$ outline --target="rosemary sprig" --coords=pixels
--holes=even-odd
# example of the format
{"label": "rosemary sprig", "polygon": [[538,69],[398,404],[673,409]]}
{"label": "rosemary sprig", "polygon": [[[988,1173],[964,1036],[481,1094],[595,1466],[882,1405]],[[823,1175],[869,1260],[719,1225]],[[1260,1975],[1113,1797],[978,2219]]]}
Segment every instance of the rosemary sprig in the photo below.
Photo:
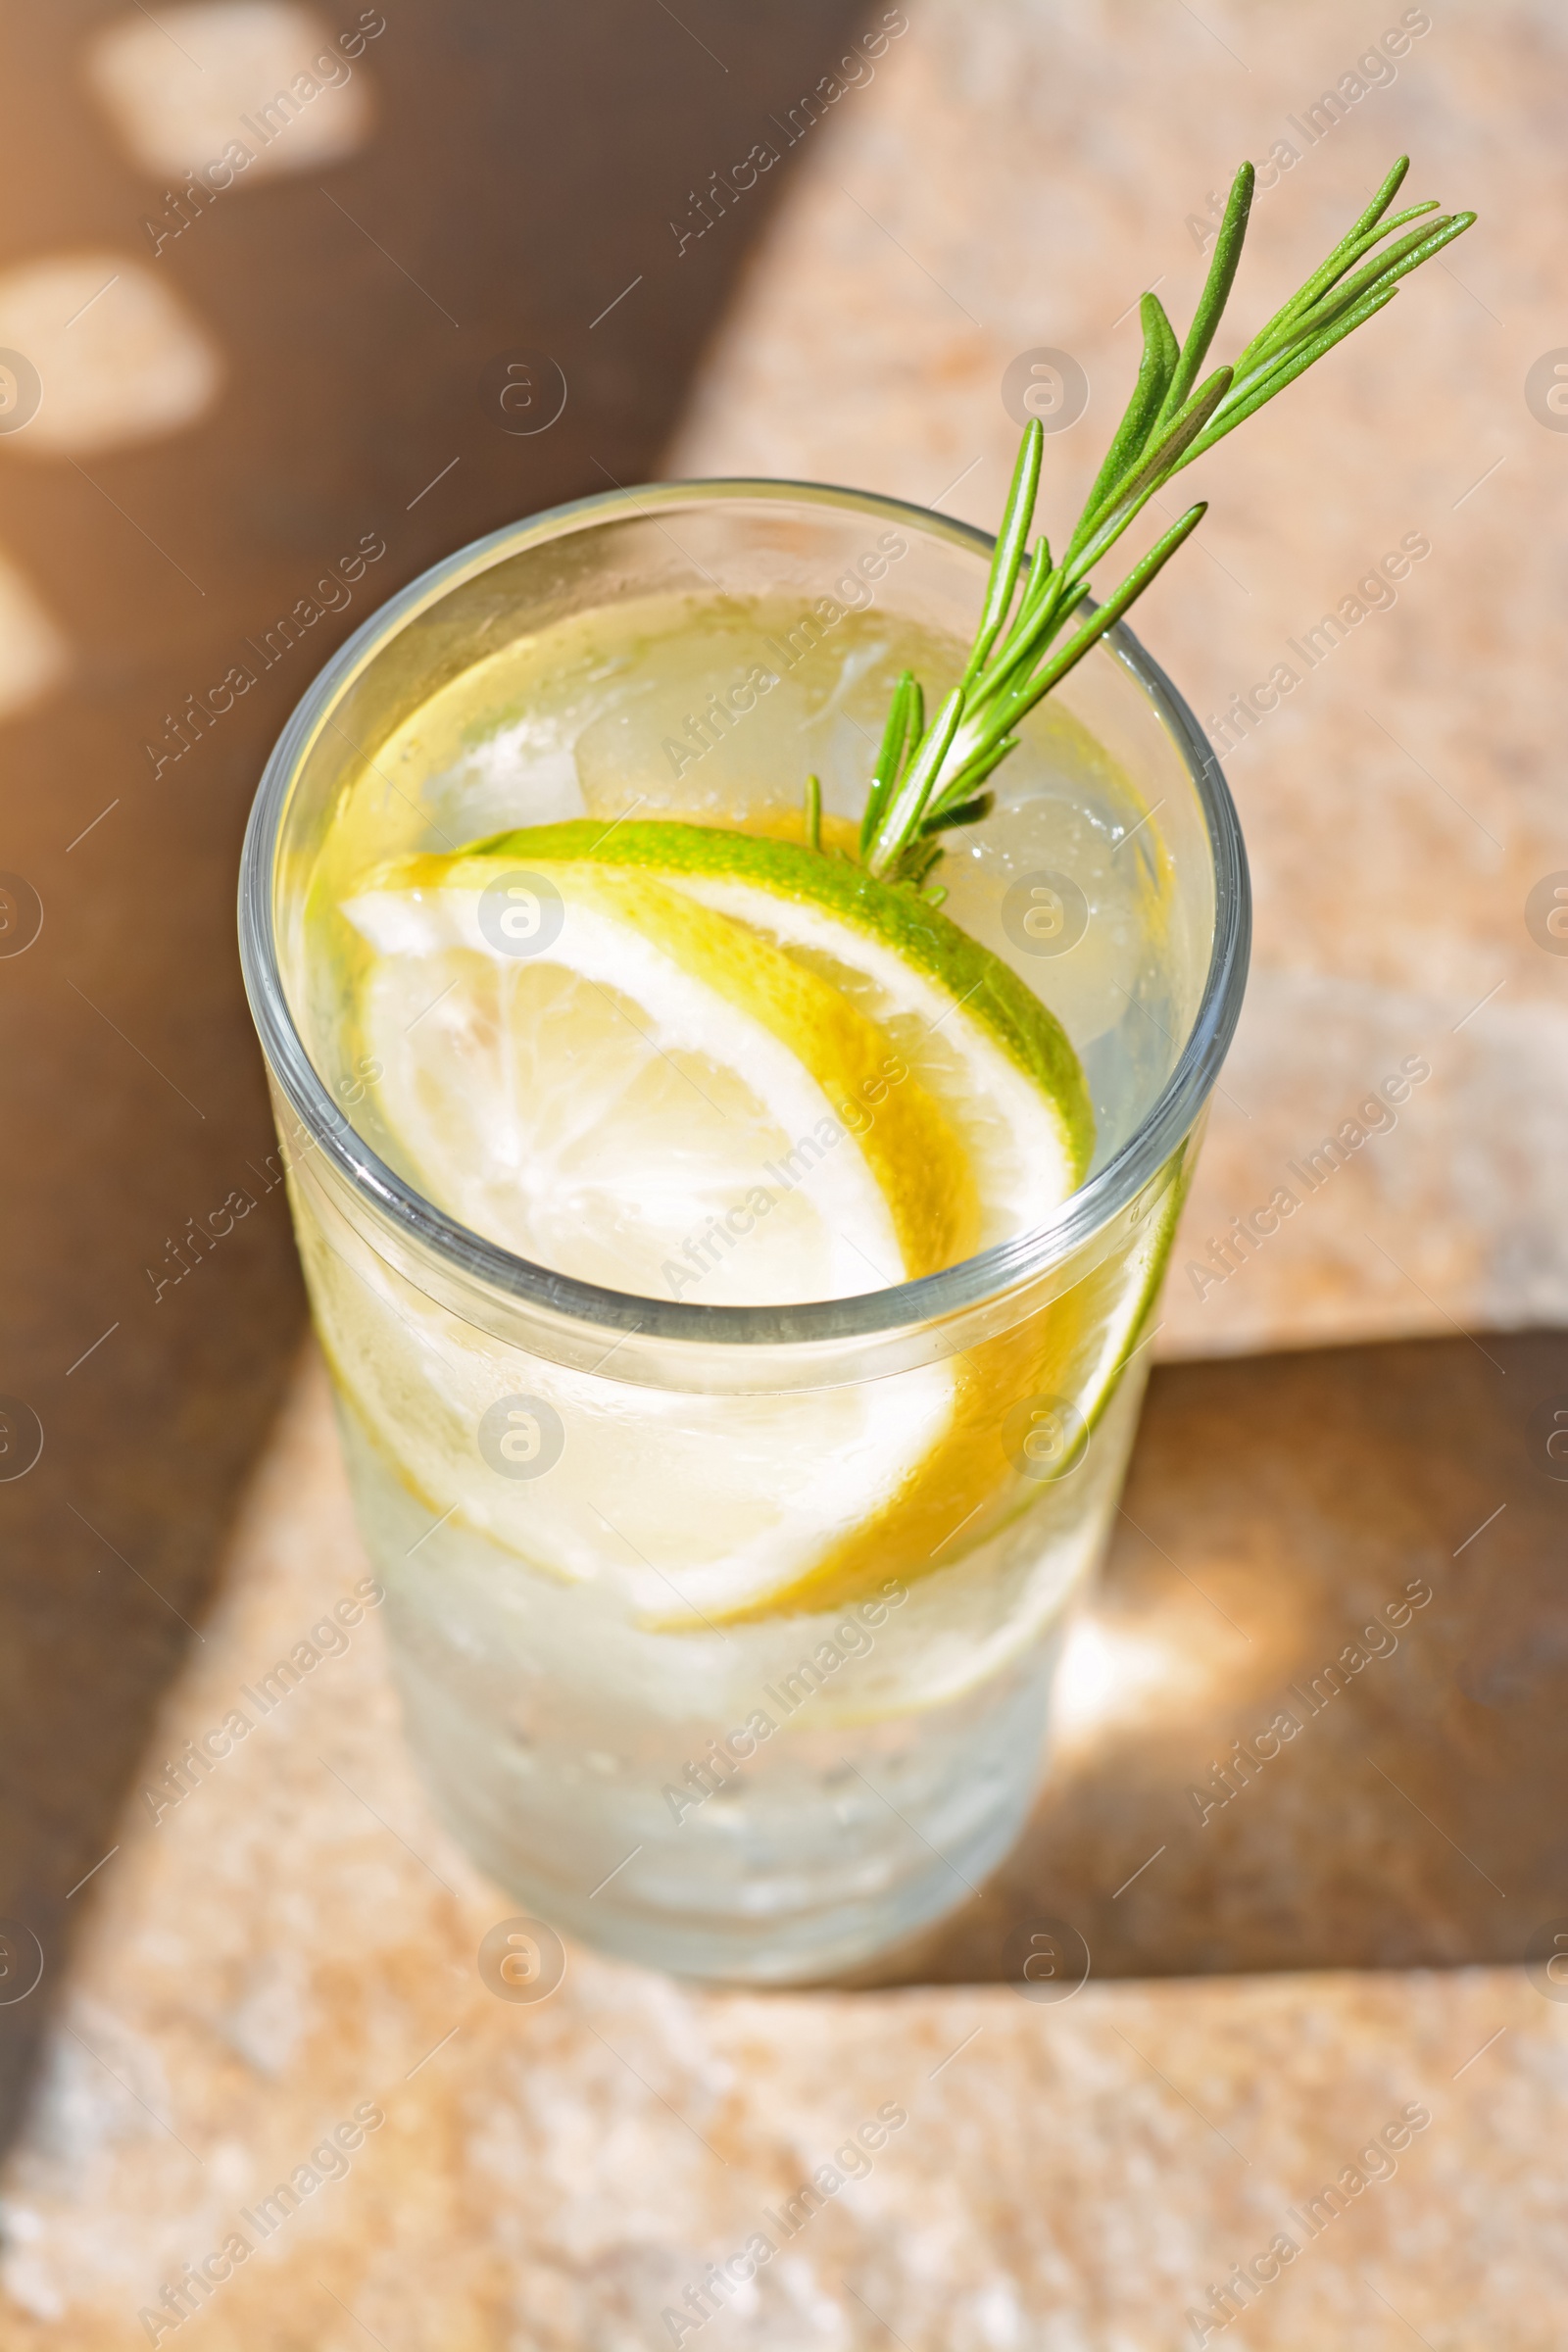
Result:
{"label": "rosemary sprig", "polygon": [[[909,671],[897,684],[858,831],[858,858],[873,874],[921,889],[944,853],[938,834],[981,819],[993,805],[986,781],[1016,744],[1018,724],[1124,613],[1195,528],[1207,509],[1198,502],[1165,531],[1093,613],[1082,614],[1090,572],[1165,484],[1394,299],[1399,280],[1473,224],[1474,213],[1442,214],[1431,200],[1388,217],[1410,161],[1402,156],[1345,237],[1232,363],[1198,380],[1231,292],[1244,243],[1253,189],[1253,167],[1245,162],[1236,173],[1201,295],[1182,342],[1154,294],[1142,296],[1143,355],[1133,393],[1064,553],[1055,561],[1043,531],[1029,551],[1043,453],[1043,426],[1032,419],[1023,436],[973,644],[958,683],[926,722],[923,691]],[[808,837],[820,847],[820,789],[813,777],[808,787]]]}

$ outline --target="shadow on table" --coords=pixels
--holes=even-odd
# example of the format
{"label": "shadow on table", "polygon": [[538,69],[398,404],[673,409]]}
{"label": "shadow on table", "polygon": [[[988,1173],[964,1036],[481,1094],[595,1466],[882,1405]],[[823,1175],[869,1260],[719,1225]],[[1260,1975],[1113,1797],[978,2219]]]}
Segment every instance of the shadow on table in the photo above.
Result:
{"label": "shadow on table", "polygon": [[[788,151],[733,209],[699,195],[770,131],[837,58],[858,15],[849,0],[777,0],[741,12],[692,0],[675,13],[624,0],[576,11],[513,0],[401,0],[364,68],[376,89],[376,128],[361,156],[236,192],[172,242],[146,225],[175,201],[119,150],[89,92],[84,43],[124,11],[108,0],[68,0],[11,14],[0,36],[12,205],[0,265],[106,254],[178,303],[220,356],[223,389],[209,413],[173,437],[64,456],[3,442],[4,558],[71,638],[71,671],[61,689],[4,725],[0,862],[42,900],[43,929],[22,955],[0,919],[0,1051],[7,1073],[0,1168],[7,1203],[0,1444],[0,2143],[9,2135],[89,1874],[103,1861],[156,1705],[200,1623],[237,1494],[281,1395],[304,1310],[234,945],[234,882],[244,818],[268,747],[316,668],[377,603],[447,551],[520,514],[654,473],[702,347],[795,165]],[[518,435],[498,405],[509,354],[545,351],[569,389],[552,428]],[[350,604],[282,629],[335,558],[376,541],[383,550]],[[42,1938],[46,1998],[18,2004],[8,1992],[8,1919]],[[258,673],[242,702],[206,695],[238,659]],[[3,1475],[9,1459],[41,1424],[44,1451],[24,1477]]]}
{"label": "shadow on table", "polygon": [[1015,1979],[1032,1950],[1034,1989],[1098,1977],[1517,1961],[1548,1920],[1568,1927],[1568,1464],[1546,1450],[1552,1429],[1568,1429],[1568,1334],[1392,1344],[1157,1369],[1105,1575],[1066,1656],[1054,1767],[1024,1838],[1007,1861],[950,1920],[874,1972],[876,1984]]}

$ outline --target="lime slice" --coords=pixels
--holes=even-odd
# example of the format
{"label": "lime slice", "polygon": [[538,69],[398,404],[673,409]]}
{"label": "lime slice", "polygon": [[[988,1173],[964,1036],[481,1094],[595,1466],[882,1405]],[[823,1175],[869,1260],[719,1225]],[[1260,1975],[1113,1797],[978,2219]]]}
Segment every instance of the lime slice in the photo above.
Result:
{"label": "lime slice", "polygon": [[1084,1181],[1094,1152],[1094,1116],[1078,1058],[1055,1017],[1008,966],[911,891],[884,885],[848,858],[776,838],[677,822],[628,822],[612,826],[580,820],[499,835],[470,852],[532,866],[564,858],[649,873],[699,904],[745,923],[838,989],[887,1032],[920,1083],[938,1101],[965,1150],[980,1194],[980,1224],[974,1247],[983,1249],[1040,1224]]}
{"label": "lime slice", "polygon": [[716,1303],[787,1302],[863,1293],[932,1271],[971,1251],[980,1224],[970,1160],[943,1110],[875,1022],[826,980],[749,928],[671,890],[652,874],[544,857],[530,847],[528,860],[483,856],[411,859],[383,871],[343,909],[371,952],[359,983],[359,1043],[381,1070],[376,1099],[406,1175],[464,1224],[537,1263],[621,1292]]}

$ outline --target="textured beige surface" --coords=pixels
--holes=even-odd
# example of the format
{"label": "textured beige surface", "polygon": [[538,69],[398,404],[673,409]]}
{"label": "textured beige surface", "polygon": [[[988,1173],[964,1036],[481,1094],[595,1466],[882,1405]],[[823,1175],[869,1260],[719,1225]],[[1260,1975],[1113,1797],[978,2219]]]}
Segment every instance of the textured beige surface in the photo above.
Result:
{"label": "textured beige surface", "polygon": [[[662,2317],[886,2103],[908,2118],[696,2340],[775,2352],[905,2344],[908,2352],[1155,2352],[1200,2339],[1187,2311],[1288,2230],[1301,2251],[1226,2336],[1282,2352],[1547,2352],[1566,2336],[1568,2015],[1512,1969],[1089,1984],[1067,2006],[1029,2005],[1005,1984],[764,1997],[701,1992],[572,1951],[561,1990],[539,2008],[502,2003],[476,1974],[479,1939],[508,1910],[431,1821],[402,1749],[374,1614],[157,1824],[135,1791],[116,1850],[72,1901],[86,1916],[28,2127],[0,2179],[0,2344],[6,2352],[118,2352],[151,2337],[229,2351],[633,2352],[672,2340]],[[1254,1263],[1199,1301],[1177,1272],[1168,1340],[1188,1348],[1558,1311],[1568,1276],[1558,1213],[1565,973],[1523,934],[1525,889],[1567,861],[1552,707],[1554,502],[1568,447],[1524,409],[1524,369],[1556,342],[1561,68],[1545,9],[1470,7],[1442,24],[1259,208],[1258,269],[1271,293],[1329,231],[1390,147],[1417,145],[1427,186],[1484,203],[1506,233],[1473,237],[1327,375],[1223,454],[1203,555],[1150,605],[1145,633],[1204,713],[1255,677],[1404,530],[1426,529],[1434,554],[1231,764],[1260,882],[1259,968],[1188,1230],[1216,1231],[1405,1055],[1426,1054],[1433,1078]],[[1184,222],[1228,167],[1348,65],[1380,23],[1349,9],[970,7],[942,0],[817,132],[816,181],[762,266],[676,466],[819,472],[929,500],[959,475],[954,511],[993,515],[1010,437],[996,383],[1014,352],[1047,342],[1080,351],[1100,422],[1133,357],[1122,310],[1145,281],[1190,297],[1199,256]],[[1253,1661],[1195,1630],[1210,1601],[1102,1627],[1124,1746],[1144,1745],[1148,1801],[1081,1835],[1078,1881],[1130,1917],[1178,1860],[1213,1917],[1269,1905],[1295,1838],[1311,1846],[1325,1912],[1366,1903],[1373,1872],[1428,1907],[1468,1821],[1431,1802],[1427,1824],[1390,1832],[1373,1782],[1331,1773],[1321,1741],[1214,1830],[1214,1852],[1171,1853],[1116,1893],[1211,1747],[1202,1703],[1220,1686],[1246,1734],[1290,1658]],[[1299,1479],[1277,1467],[1282,1521],[1355,1583],[1413,1545],[1443,1580],[1474,1575],[1474,1701],[1416,1647],[1355,1698],[1388,1761],[1398,1672],[1448,1770],[1523,1813],[1561,1784],[1483,1737],[1528,1686],[1547,1714],[1561,1651],[1516,1615],[1532,1560],[1503,1552],[1522,1511],[1482,1532],[1507,1489],[1417,1424],[1429,1469],[1366,1460],[1338,1520],[1311,1482],[1316,1423],[1300,1427]],[[161,1726],[147,1776],[214,1727],[364,1573],[318,1378],[302,1384],[236,1538],[221,1603]],[[137,2317],[364,2104],[386,2119],[176,2331]],[[1411,2102],[1433,2121],[1316,2238],[1291,2218]],[[1208,1591],[1231,1610],[1264,1573],[1241,1529]],[[1185,1558],[1182,1489],[1161,1514],[1131,1498],[1154,1559]],[[1052,446],[1054,500],[1081,485],[1092,446],[1082,425]],[[1325,1655],[1283,1548],[1280,1603]],[[1481,1854],[1506,1915],[1526,1894],[1489,1845]],[[1361,715],[1369,709],[1432,772],[1432,784]],[[1061,1778],[1100,1786],[1081,1738]],[[1256,1808],[1281,1804],[1275,1856]]]}
{"label": "textured beige surface", "polygon": [[[1566,2330],[1568,2010],[1541,1998],[1520,1972],[1488,1970],[1103,1985],[1037,2006],[1005,1985],[775,1997],[705,1992],[572,1951],[555,1996],[536,2007],[500,2001],[479,1981],[475,1953],[510,1905],[476,1879],[431,1820],[409,1773],[373,1614],[155,1827],[139,1796],[117,1852],[76,1899],[93,1906],[28,2131],[0,2181],[0,2340],[9,2352],[107,2352],[158,2339],[218,2352],[615,2352],[669,2343],[662,2315],[760,2230],[780,2240],[754,2285],[683,2338],[721,2346],[1159,2352],[1198,2337],[1184,2315],[1282,2231],[1300,2249],[1237,2331],[1251,2346],[1400,2352],[1417,2330],[1438,2352],[1556,2347]],[[170,1709],[148,1771],[238,1705],[363,1574],[318,1373],[301,1385],[237,1538],[226,1597]],[[1345,2207],[1312,2235],[1293,2211],[1412,2106],[1427,2111],[1390,2178],[1344,2185]],[[904,2113],[862,2170],[786,2236],[769,2219],[881,2109]],[[247,2216],[359,2110],[385,2116],[265,2239]],[[239,2231],[252,2250],[176,2329],[137,2323]]]}
{"label": "textured beige surface", "polygon": [[[1480,210],[1482,222],[1365,331],[1182,479],[1214,503],[1199,536],[1141,606],[1137,625],[1205,722],[1284,660],[1304,677],[1226,764],[1250,844],[1258,904],[1254,979],[1178,1254],[1178,1267],[1279,1186],[1285,1160],[1322,1141],[1403,1056],[1425,1054],[1435,1074],[1403,1118],[1223,1287],[1172,1280],[1161,1347],[1171,1354],[1565,1316],[1568,1261],[1556,1172],[1568,1097],[1568,960],[1541,952],[1524,928],[1527,892],[1568,861],[1560,762],[1560,554],[1568,435],[1544,428],[1525,403],[1526,370],[1565,339],[1560,271],[1562,18],[1545,4],[1372,12],[1348,0],[1288,11],[1253,0],[1209,7],[928,0],[875,70],[811,130],[811,163],[717,345],[670,471],[769,473],[859,483],[993,525],[1017,439],[999,390],[1013,356],[1043,346],[1074,354],[1091,382],[1087,415],[1047,443],[1042,514],[1059,529],[1074,514],[1137,368],[1139,290],[1152,283],[1183,324],[1200,281],[1209,200],[1244,155],[1262,165],[1277,139],[1302,151],[1258,197],[1233,312],[1249,333],[1337,236],[1398,151],[1414,155],[1410,191]],[[1431,541],[1389,609],[1372,611],[1311,670],[1287,650],[1409,533]],[[1379,87],[1354,73],[1355,60],[1407,14],[1429,23]],[[1300,114],[1347,75],[1364,92],[1309,146]]]}

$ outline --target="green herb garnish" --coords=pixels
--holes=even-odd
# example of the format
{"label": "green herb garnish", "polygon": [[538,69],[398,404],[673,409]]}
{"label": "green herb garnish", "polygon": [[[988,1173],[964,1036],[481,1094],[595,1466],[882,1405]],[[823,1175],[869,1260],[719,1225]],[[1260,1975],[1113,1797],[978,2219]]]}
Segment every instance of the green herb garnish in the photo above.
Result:
{"label": "green herb garnish", "polygon": [[[1246,233],[1255,175],[1249,162],[1236,172],[1201,297],[1183,342],[1153,293],[1142,296],[1143,358],[1127,409],[1063,555],[1054,562],[1044,532],[1028,552],[1042,462],[1043,430],[1037,418],[1025,430],[998,540],[980,622],[960,681],[926,723],[923,691],[908,670],[898,683],[867,795],[858,839],[858,860],[875,875],[920,889],[944,853],[937,835],[985,817],[993,804],[986,780],[1016,744],[1018,723],[1122,616],[1201,519],[1207,505],[1199,502],[1157,539],[1110,596],[1056,645],[1062,629],[1081,612],[1091,570],[1170,478],[1205,452],[1394,298],[1399,280],[1471,226],[1475,213],[1444,214],[1430,200],[1386,218],[1410,163],[1401,156],[1349,232],[1234,361],[1196,383],[1231,292]],[[820,792],[814,777],[808,787],[808,839],[820,846]]]}

